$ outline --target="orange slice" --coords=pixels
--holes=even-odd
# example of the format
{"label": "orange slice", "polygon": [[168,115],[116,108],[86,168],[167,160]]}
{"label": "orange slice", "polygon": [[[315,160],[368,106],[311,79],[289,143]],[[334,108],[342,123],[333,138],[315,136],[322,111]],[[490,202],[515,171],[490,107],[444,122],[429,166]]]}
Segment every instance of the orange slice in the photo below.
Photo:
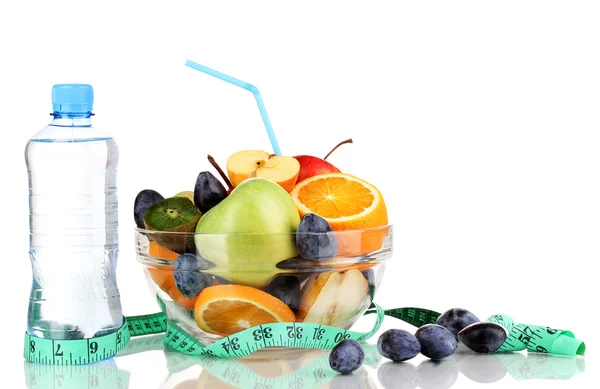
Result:
{"label": "orange slice", "polygon": [[[157,285],[160,288],[165,292],[180,306],[188,310],[193,310],[194,308],[197,297],[191,298],[191,299],[184,296],[176,287],[174,277],[174,270],[172,266],[161,265],[157,265],[154,267],[149,267],[148,269],[153,280]],[[155,258],[166,260],[171,262],[175,262],[179,254],[153,241],[149,245],[149,255]]]}
{"label": "orange slice", "polygon": [[[311,212],[326,219],[334,231],[361,230],[388,225],[387,209],[383,197],[377,188],[365,181],[351,175],[343,173],[328,173],[308,178],[297,184],[290,194],[295,202],[301,216]],[[381,249],[386,232],[384,228],[383,230],[372,230],[348,232],[340,232],[337,236],[339,249],[338,256],[354,256],[366,254]]]}
{"label": "orange slice", "polygon": [[173,301],[183,308],[187,310],[193,311],[197,300],[197,296],[192,298],[188,298],[181,293],[174,284],[168,291],[167,289],[167,293],[173,300]]}
{"label": "orange slice", "polygon": [[291,309],[280,300],[265,292],[255,288],[239,285],[219,285],[209,287],[202,290],[197,299],[195,307],[195,319],[198,327],[207,332],[224,336],[228,336],[254,326],[278,322],[295,322],[295,316]]}
{"label": "orange slice", "polygon": [[[172,268],[165,265],[155,265],[157,266],[148,267],[151,277],[158,287],[166,292],[175,285]],[[166,260],[172,262],[176,260],[179,254],[153,241],[149,243],[149,255],[155,258]]]}

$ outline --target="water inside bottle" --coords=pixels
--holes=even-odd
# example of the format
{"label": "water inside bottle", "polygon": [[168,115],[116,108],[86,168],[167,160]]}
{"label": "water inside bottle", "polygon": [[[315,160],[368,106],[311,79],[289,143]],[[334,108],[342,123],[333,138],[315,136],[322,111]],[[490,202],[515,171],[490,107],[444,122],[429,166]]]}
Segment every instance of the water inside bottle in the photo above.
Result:
{"label": "water inside bottle", "polygon": [[[115,141],[108,137],[81,138],[76,136],[68,140],[63,137],[57,139],[34,137],[26,146],[26,157],[29,176],[30,198],[30,254],[33,278],[28,317],[28,333],[37,337],[57,339],[73,339],[88,338],[114,332],[121,326],[123,321],[119,293],[116,283],[116,263],[118,254],[116,170],[118,151]],[[71,127],[56,130],[76,133],[79,129]]]}

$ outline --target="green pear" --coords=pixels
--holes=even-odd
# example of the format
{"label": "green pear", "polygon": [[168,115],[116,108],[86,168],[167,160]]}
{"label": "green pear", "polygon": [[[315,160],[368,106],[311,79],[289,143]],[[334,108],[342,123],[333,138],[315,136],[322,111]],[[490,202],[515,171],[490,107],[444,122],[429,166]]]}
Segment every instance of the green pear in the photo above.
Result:
{"label": "green pear", "polygon": [[217,265],[208,271],[236,283],[259,287],[266,285],[272,277],[281,271],[275,267],[281,261],[297,256],[294,233],[300,223],[298,210],[290,195],[277,183],[261,178],[252,178],[244,181],[236,187],[228,197],[204,214],[197,225],[195,241],[198,253],[205,259]]}

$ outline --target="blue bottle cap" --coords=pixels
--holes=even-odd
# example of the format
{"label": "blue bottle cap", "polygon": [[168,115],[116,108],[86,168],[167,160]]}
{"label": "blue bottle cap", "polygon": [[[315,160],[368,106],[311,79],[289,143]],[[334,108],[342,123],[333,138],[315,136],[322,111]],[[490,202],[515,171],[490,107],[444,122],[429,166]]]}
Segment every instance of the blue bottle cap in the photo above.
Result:
{"label": "blue bottle cap", "polygon": [[87,84],[58,84],[53,86],[52,91],[52,103],[54,112],[69,113],[87,113],[92,111],[94,96],[92,86]]}

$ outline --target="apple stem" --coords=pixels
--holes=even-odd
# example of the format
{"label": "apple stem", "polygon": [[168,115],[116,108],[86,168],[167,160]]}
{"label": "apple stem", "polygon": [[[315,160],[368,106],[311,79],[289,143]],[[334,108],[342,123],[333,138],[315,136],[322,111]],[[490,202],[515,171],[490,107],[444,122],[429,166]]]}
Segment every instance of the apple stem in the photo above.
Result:
{"label": "apple stem", "polygon": [[345,140],[336,145],[324,158],[325,161],[336,149],[342,145],[346,144],[353,143],[353,141],[350,137],[350,139]]}
{"label": "apple stem", "polygon": [[215,160],[211,155],[208,155],[207,158],[211,165],[215,168],[226,183],[228,187],[230,190],[234,188],[233,185],[227,176]]}

